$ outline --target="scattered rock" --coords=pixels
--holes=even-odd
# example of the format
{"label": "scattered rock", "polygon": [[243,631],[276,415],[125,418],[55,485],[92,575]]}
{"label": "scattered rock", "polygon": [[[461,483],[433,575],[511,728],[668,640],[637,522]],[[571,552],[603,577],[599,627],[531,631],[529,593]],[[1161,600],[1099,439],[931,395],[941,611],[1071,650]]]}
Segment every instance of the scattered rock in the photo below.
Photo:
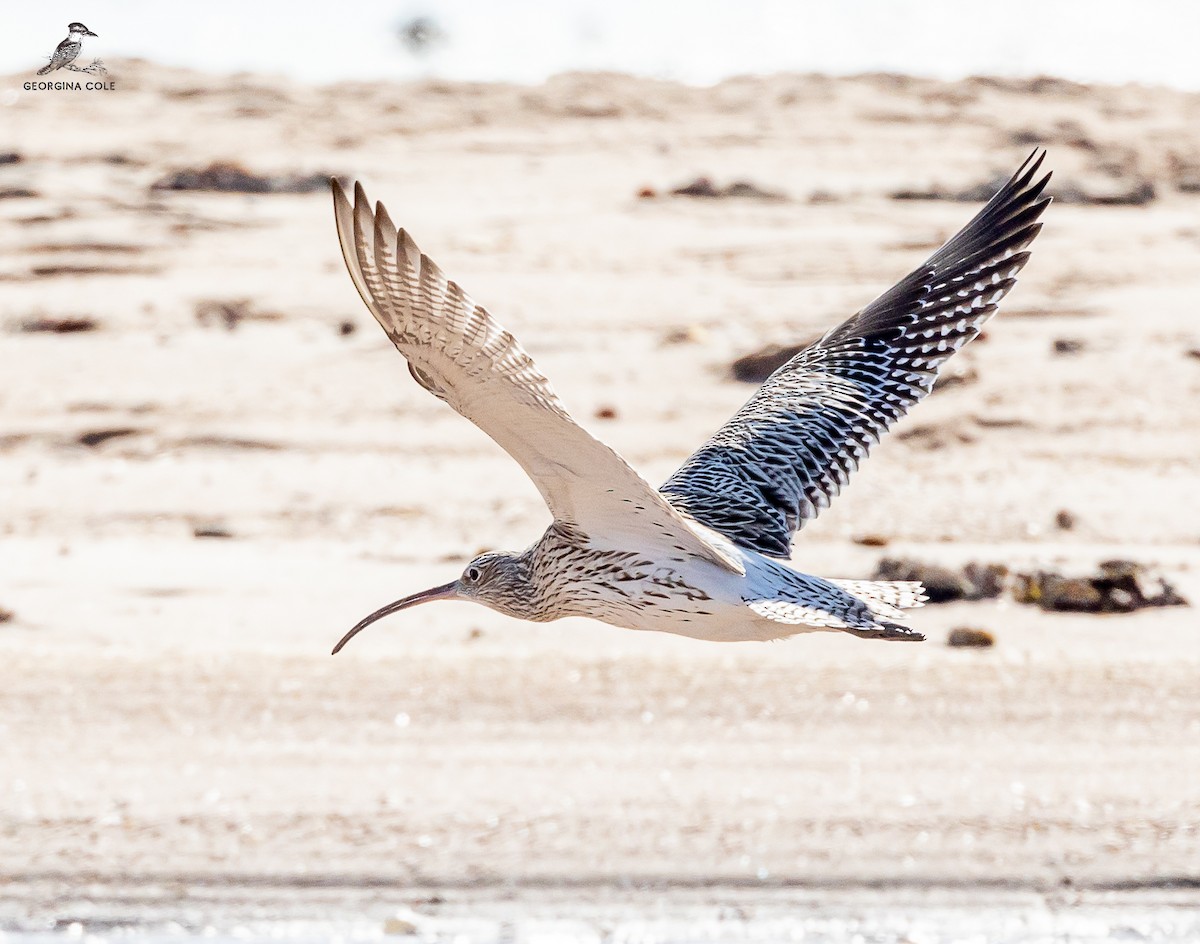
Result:
{"label": "scattered rock", "polygon": [[1063,530],[1072,530],[1076,524],[1076,518],[1073,513],[1065,509],[1060,509],[1055,516],[1055,524],[1058,529]]}
{"label": "scattered rock", "polygon": [[1065,181],[1050,190],[1056,201],[1066,204],[1073,204],[1107,206],[1145,206],[1157,198],[1156,190],[1152,182],[1142,177],[1123,182],[1117,181],[1117,186],[1098,189],[1089,189],[1073,182]]}
{"label": "scattered rock", "polygon": [[[1139,176],[1116,181],[1112,185],[1090,188],[1072,181],[1060,181],[1051,185],[1047,192],[1061,203],[1072,204],[1114,206],[1122,205],[1137,206],[1146,205],[1156,198],[1155,187],[1150,180]],[[1008,177],[1003,176],[959,190],[936,186],[925,189],[904,189],[892,192],[891,198],[897,200],[940,200],[977,203],[987,201],[1007,183]]]}
{"label": "scattered rock", "polygon": [[1195,153],[1184,155],[1174,152],[1169,152],[1167,158],[1168,172],[1177,190],[1186,193],[1200,193],[1200,156]]}
{"label": "scattered rock", "polygon": [[589,118],[618,118],[624,114],[624,109],[619,106],[608,101],[594,99],[590,101],[573,101],[563,106],[562,110],[564,114],[572,117]]}
{"label": "scattered rock", "polygon": [[863,546],[870,547],[885,547],[890,543],[890,539],[886,536],[877,534],[866,534],[852,538],[853,543]]}
{"label": "scattered rock", "polygon": [[1102,595],[1088,580],[1081,578],[1067,578],[1055,573],[1038,571],[1032,574],[1018,574],[1012,595],[1018,602],[1037,605],[1043,609],[1063,611],[1101,611]]}
{"label": "scattered rock", "polygon": [[1200,360],[1200,348],[1192,348],[1187,351],[1186,354],[1189,358]]}
{"label": "scattered rock", "polygon": [[1057,572],[1041,570],[1017,575],[1013,587],[1013,598],[1020,602],[1036,605],[1046,610],[1076,612],[1129,612],[1147,607],[1180,606],[1189,604],[1172,586],[1160,577],[1150,575],[1142,565],[1129,560],[1111,560],[1100,563],[1097,574],[1082,577],[1064,576]]}
{"label": "scattered rock", "polygon": [[25,247],[25,252],[41,254],[74,253],[128,254],[139,254],[145,251],[145,247],[137,244],[93,241],[80,241],[82,242],[48,243],[31,244]]}
{"label": "scattered rock", "polygon": [[737,380],[749,383],[761,383],[793,357],[819,338],[818,336],[802,343],[785,345],[771,344],[736,359],[730,366],[731,376]]}
{"label": "scattered rock", "polygon": [[709,331],[700,325],[690,325],[682,328],[671,330],[662,337],[661,343],[665,345],[692,344],[703,344],[709,340]]}
{"label": "scattered rock", "polygon": [[923,584],[930,604],[934,604],[964,600],[970,601],[995,598],[1002,592],[1009,572],[1003,565],[969,562],[961,570],[911,559],[885,558],[878,563],[872,579],[881,580],[919,581]]}
{"label": "scattered rock", "polygon": [[960,570],[910,559],[884,558],[878,564],[872,579],[921,581],[931,604],[965,600],[971,601],[996,598],[1009,588],[1014,600],[1053,611],[1110,613],[1129,612],[1148,607],[1185,606],[1189,604],[1172,585],[1137,562],[1126,560],[1111,560],[1100,563],[1094,575],[1076,576],[1045,570],[1011,574],[1003,564],[969,562]]}
{"label": "scattered rock", "polygon": [[1016,146],[1035,147],[1053,144],[1062,145],[1092,152],[1099,150],[1097,142],[1089,136],[1080,124],[1071,120],[1059,120],[1052,127],[1045,129],[1019,129],[1010,135],[1010,142]]}
{"label": "scattered rock", "polygon": [[970,627],[956,627],[948,634],[947,645],[951,647],[982,648],[992,647],[995,643],[995,637],[985,629]]}
{"label": "scattered rock", "polygon": [[919,581],[924,587],[929,603],[935,604],[968,599],[973,587],[960,572],[944,566],[920,562],[911,559],[883,558],[878,565],[871,579],[890,581]]}
{"label": "scattered rock", "polygon": [[15,614],[13,611],[0,607],[0,623],[5,623],[15,619]]}
{"label": "scattered rock", "polygon": [[357,326],[355,322],[347,319],[340,322],[338,329],[339,335],[344,337],[352,335],[356,332]]}
{"label": "scattered rock", "polygon": [[671,190],[671,195],[680,196],[714,198],[719,196],[719,192],[710,178],[704,177],[698,177],[690,183]]}
{"label": "scattered rock", "polygon": [[216,524],[202,524],[196,525],[193,529],[193,536],[198,539],[230,539],[234,536],[232,531],[223,526]]}
{"label": "scattered rock", "polygon": [[18,323],[17,330],[22,333],[52,333],[63,334],[96,331],[100,326],[96,319],[89,317],[36,317]]}
{"label": "scattered rock", "polygon": [[64,276],[114,275],[120,276],[139,275],[154,275],[162,271],[160,266],[130,266],[79,264],[54,264],[35,266],[31,267],[30,272],[34,277],[41,278]]}
{"label": "scattered rock", "polygon": [[811,205],[825,205],[838,202],[839,199],[836,194],[826,190],[818,189],[813,191],[809,194],[807,202]]}
{"label": "scattered rock", "polygon": [[985,428],[1008,429],[1030,428],[1033,424],[1028,420],[1020,417],[996,415],[973,414],[970,418],[972,422],[981,427]]}
{"label": "scattered rock", "polygon": [[894,200],[977,202],[986,202],[1007,182],[1007,177],[993,179],[962,190],[953,190],[937,185],[924,189],[903,189],[891,192],[889,196]]}
{"label": "scattered rock", "polygon": [[597,419],[608,420],[612,420],[617,418],[618,414],[617,410],[613,406],[600,406],[595,412],[594,415]]}
{"label": "scattered rock", "polygon": [[278,451],[284,448],[281,444],[269,441],[239,437],[216,435],[196,435],[179,438],[172,444],[177,448],[206,448]]}
{"label": "scattered rock", "polygon": [[1086,347],[1086,343],[1083,339],[1073,338],[1056,338],[1053,343],[1053,350],[1056,355],[1063,356],[1069,356],[1077,354],[1083,351]]}
{"label": "scattered rock", "polygon": [[782,192],[765,189],[749,181],[734,181],[717,195],[722,197],[747,198],[771,201],[781,201],[787,198]]}
{"label": "scattered rock", "polygon": [[1185,193],[1200,193],[1200,170],[1194,173],[1180,178],[1176,181],[1176,186],[1179,191]]}
{"label": "scattered rock", "polygon": [[1009,570],[1004,564],[988,563],[981,563],[973,561],[964,565],[962,573],[964,577],[973,588],[971,599],[994,599],[1001,595],[1007,583],[1009,576]]}
{"label": "scattered rock", "polygon": [[657,192],[653,187],[645,186],[638,190],[637,195],[638,199],[654,199],[658,196]]}
{"label": "scattered rock", "polygon": [[86,431],[76,436],[76,442],[90,448],[94,448],[110,440],[138,434],[141,430],[131,427],[115,427]]}
{"label": "scattered rock", "polygon": [[260,194],[275,193],[301,194],[327,191],[331,174],[317,173],[306,175],[262,175],[256,174],[233,162],[217,161],[201,169],[183,169],[167,175],[151,185],[151,191],[203,191]]}
{"label": "scattered rock", "polygon": [[280,312],[255,310],[252,300],[246,299],[216,300],[210,299],[197,302],[195,309],[195,319],[202,327],[214,324],[222,325],[228,330],[234,330],[242,321],[253,321],[272,322],[284,320]]}
{"label": "scattered rock", "polygon": [[23,160],[22,155],[17,152],[11,151],[6,152],[0,152],[0,166],[19,163]]}
{"label": "scattered rock", "polygon": [[40,196],[40,194],[27,188],[15,187],[0,189],[0,199],[18,199],[35,198]]}
{"label": "scattered rock", "polygon": [[736,198],[746,198],[767,201],[786,201],[786,195],[781,192],[764,189],[751,182],[743,180],[735,181],[723,188],[718,188],[710,178],[701,176],[690,183],[672,190],[671,195],[711,199]]}
{"label": "scattered rock", "polygon": [[1099,582],[1102,590],[1110,588],[1117,593],[1123,591],[1131,596],[1135,608],[1141,607],[1188,606],[1188,601],[1170,584],[1160,576],[1148,573],[1146,568],[1136,562],[1123,559],[1111,559],[1100,563],[1098,567],[1101,577]]}

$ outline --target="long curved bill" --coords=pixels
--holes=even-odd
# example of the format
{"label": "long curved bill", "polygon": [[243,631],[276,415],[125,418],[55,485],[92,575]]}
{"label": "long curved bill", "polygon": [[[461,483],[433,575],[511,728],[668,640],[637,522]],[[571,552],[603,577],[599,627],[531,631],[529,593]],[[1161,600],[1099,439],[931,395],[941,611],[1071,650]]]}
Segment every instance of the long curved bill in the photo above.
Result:
{"label": "long curved bill", "polygon": [[458,598],[458,580],[403,598],[384,606],[367,616],[346,633],[332,650],[332,654],[336,654],[358,633],[371,624],[382,618],[407,608],[431,601]]}

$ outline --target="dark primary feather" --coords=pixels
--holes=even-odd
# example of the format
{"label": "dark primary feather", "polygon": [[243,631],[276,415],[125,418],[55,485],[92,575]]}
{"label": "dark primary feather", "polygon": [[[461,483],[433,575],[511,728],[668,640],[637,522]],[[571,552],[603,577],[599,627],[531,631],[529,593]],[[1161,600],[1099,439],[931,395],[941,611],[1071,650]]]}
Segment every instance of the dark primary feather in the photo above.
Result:
{"label": "dark primary feather", "polygon": [[742,547],[775,557],[789,558],[792,535],[830,503],[890,425],[931,390],[942,363],[975,336],[1011,287],[1030,254],[1021,250],[1040,232],[1039,218],[1051,199],[1042,195],[1051,174],[1035,180],[1046,153],[1035,151],[993,199],[961,230],[919,267],[874,301],[777,370],[732,418],[659,489],[672,504]]}

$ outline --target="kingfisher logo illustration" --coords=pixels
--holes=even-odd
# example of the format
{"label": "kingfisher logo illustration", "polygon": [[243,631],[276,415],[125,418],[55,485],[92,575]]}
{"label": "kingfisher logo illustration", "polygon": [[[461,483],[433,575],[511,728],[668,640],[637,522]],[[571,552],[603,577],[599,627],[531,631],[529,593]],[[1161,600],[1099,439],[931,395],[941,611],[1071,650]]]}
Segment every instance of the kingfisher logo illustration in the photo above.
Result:
{"label": "kingfisher logo illustration", "polygon": [[105,74],[107,70],[103,66],[99,59],[93,61],[92,65],[84,68],[74,64],[82,49],[82,41],[84,36],[99,37],[80,22],[73,22],[67,26],[68,36],[59,43],[47,65],[37,71],[37,75],[45,75],[60,69],[67,69],[74,72],[87,72],[93,74]]}
{"label": "kingfisher logo illustration", "polygon": [[109,74],[101,59],[97,58],[85,66],[78,64],[85,37],[95,37],[99,35],[80,22],[74,21],[67,26],[68,35],[57,46],[46,65],[37,70],[37,75],[42,76],[59,73],[53,80],[41,82],[26,82],[23,87],[28,90],[115,90],[115,82],[85,81],[67,78],[60,70],[94,76],[103,76]]}

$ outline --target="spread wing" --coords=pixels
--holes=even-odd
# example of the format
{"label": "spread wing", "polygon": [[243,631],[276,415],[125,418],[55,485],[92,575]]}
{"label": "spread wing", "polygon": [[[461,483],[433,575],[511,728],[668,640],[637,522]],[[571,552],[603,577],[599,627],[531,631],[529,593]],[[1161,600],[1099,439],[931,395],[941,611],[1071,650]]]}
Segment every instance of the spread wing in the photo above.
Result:
{"label": "spread wing", "polygon": [[1041,230],[1038,220],[1050,200],[1042,195],[1050,175],[1035,180],[1046,152],[1034,152],[995,197],[960,231],[918,268],[866,307],[777,370],[730,420],[659,489],[675,506],[744,548],[787,559],[793,534],[829,504],[888,428],[931,390],[943,362],[975,336],[1010,289],[1030,254],[1023,250]]}
{"label": "spread wing", "polygon": [[577,528],[597,544],[628,538],[646,546],[698,556],[734,572],[743,571],[736,552],[719,535],[710,535],[679,513],[614,451],[581,428],[567,412],[547,380],[518,342],[420,251],[408,233],[395,227],[381,203],[373,211],[361,186],[355,186],[353,207],[337,181],[332,181],[335,216],[345,263],[362,299],[408,363],[415,381],[484,431],[520,464],[542,495],[556,520]]}

